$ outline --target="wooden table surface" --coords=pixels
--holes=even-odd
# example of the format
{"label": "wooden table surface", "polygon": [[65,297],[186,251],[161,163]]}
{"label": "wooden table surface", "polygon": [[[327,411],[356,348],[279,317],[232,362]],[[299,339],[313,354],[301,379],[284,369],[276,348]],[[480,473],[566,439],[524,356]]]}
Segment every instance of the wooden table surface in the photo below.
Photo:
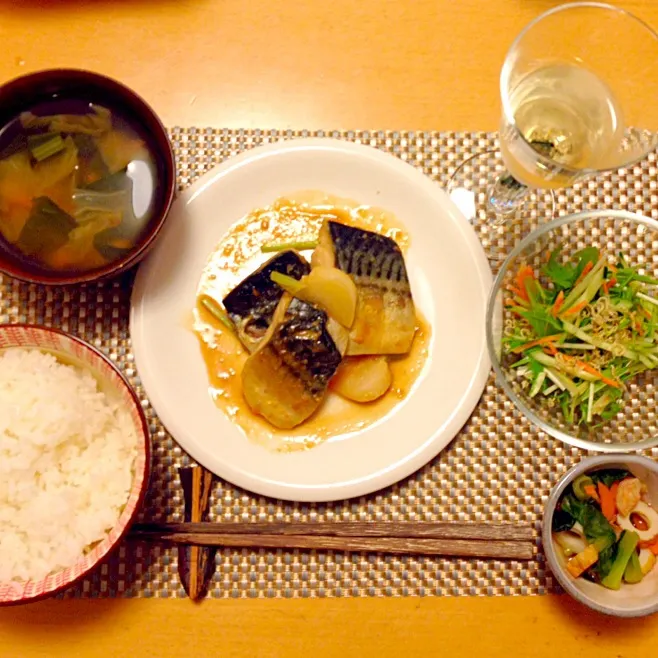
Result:
{"label": "wooden table surface", "polygon": [[[258,0],[0,0],[0,83],[32,70],[60,66],[87,68],[119,78],[142,94],[155,108],[167,125],[259,128],[367,128],[459,130],[496,130],[499,115],[498,74],[510,41],[531,18],[558,3],[550,0],[330,0],[286,0],[281,2]],[[416,655],[538,657],[577,652],[580,657],[632,657],[654,652],[658,618],[620,621],[595,615],[563,596],[542,597],[304,600],[210,600],[196,606],[186,600],[51,601],[0,611],[0,657],[72,656],[177,656],[184,655],[259,656]],[[616,3],[658,27],[658,1],[636,0]],[[647,88],[647,103],[656,106],[655,95]]]}

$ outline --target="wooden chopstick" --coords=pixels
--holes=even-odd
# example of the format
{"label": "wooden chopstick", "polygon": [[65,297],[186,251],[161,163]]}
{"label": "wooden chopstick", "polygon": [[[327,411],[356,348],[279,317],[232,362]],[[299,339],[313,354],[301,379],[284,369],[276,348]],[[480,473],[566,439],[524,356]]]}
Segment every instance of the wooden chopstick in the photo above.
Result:
{"label": "wooden chopstick", "polygon": [[[178,548],[178,569],[181,582],[190,599],[197,600],[203,597],[215,571],[215,556],[217,549],[211,545],[194,543],[196,544],[180,544]],[[201,524],[207,518],[211,493],[214,477],[212,473],[203,468],[195,466],[193,467],[179,468],[179,475],[184,494],[185,508],[185,517],[190,523]]]}
{"label": "wooden chopstick", "polygon": [[379,537],[493,540],[520,541],[533,539],[532,526],[508,523],[436,522],[384,522],[372,521],[341,522],[234,522],[168,523],[138,524],[133,527],[133,532],[162,533],[185,533],[259,535],[264,534],[291,536]]}
{"label": "wooden chopstick", "polygon": [[131,539],[167,542],[184,545],[256,548],[289,548],[362,552],[381,552],[399,554],[412,554],[519,559],[530,559],[534,556],[533,532],[530,526],[507,524],[489,524],[430,522],[346,522],[324,523],[220,523],[207,523],[138,524],[134,526],[130,534]]}

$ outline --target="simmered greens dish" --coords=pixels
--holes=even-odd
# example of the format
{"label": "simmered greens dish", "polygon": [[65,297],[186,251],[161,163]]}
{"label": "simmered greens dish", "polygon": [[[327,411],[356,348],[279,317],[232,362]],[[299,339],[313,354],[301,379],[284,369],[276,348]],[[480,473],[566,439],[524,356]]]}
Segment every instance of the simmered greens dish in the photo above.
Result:
{"label": "simmered greens dish", "polygon": [[129,124],[106,108],[98,105],[64,101],[21,114],[0,133],[0,235],[25,258],[39,268],[57,271],[86,271],[103,266],[125,255],[142,236],[152,215],[155,186],[155,165],[145,142]]}
{"label": "simmered greens dish", "polygon": [[645,484],[626,470],[616,469],[594,471],[577,477],[561,497],[554,514],[552,524],[553,540],[560,548],[567,561],[567,571],[575,578],[582,577],[613,590],[619,589],[623,582],[630,584],[638,583],[654,568],[658,551],[658,514],[645,498],[647,490]]}
{"label": "simmered greens dish", "polygon": [[658,367],[658,346],[655,339],[658,326],[658,299],[650,290],[658,284],[658,279],[640,274],[621,253],[616,258],[591,247],[575,252],[567,262],[562,258],[560,249],[553,251],[539,273],[527,265],[520,267],[512,285],[508,285],[507,309],[503,343],[503,350],[529,396],[547,409],[561,410],[566,422],[577,425],[598,423],[615,417],[622,408],[624,392],[629,380],[643,372]]}

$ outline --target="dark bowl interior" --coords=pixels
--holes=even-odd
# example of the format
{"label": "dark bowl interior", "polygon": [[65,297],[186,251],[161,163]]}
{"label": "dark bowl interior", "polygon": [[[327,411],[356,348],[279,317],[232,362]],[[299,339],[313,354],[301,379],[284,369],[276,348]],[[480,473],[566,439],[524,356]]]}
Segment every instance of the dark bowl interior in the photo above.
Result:
{"label": "dark bowl interior", "polygon": [[98,74],[81,70],[55,69],[34,73],[15,79],[0,87],[0,130],[22,113],[37,105],[66,100],[87,102],[105,106],[122,115],[138,128],[154,159],[156,174],[153,212],[144,234],[126,255],[100,268],[78,272],[54,271],[37,265],[23,256],[0,235],[0,271],[24,281],[47,284],[72,284],[99,280],[122,273],[142,259],[153,245],[170,208],[176,190],[176,175],[174,154],[166,130],[152,108],[134,92],[119,82]]}

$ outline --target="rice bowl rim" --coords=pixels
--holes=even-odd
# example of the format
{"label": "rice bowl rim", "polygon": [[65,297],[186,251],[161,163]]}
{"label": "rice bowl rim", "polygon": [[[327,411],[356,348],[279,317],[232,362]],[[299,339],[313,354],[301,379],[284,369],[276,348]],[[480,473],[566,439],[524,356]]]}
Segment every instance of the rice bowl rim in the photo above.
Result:
{"label": "rice bowl rim", "polygon": [[119,368],[100,350],[81,338],[59,329],[27,323],[0,324],[0,353],[6,349],[16,348],[50,350],[69,356],[82,362],[84,369],[115,389],[119,396],[118,404],[128,412],[137,434],[136,455],[130,493],[117,522],[106,536],[90,551],[82,556],[71,566],[40,579],[24,582],[0,581],[0,607],[28,603],[50,597],[72,586],[91,572],[113,552],[126,535],[142,507],[148,487],[151,470],[151,448],[149,426],[139,397]]}

